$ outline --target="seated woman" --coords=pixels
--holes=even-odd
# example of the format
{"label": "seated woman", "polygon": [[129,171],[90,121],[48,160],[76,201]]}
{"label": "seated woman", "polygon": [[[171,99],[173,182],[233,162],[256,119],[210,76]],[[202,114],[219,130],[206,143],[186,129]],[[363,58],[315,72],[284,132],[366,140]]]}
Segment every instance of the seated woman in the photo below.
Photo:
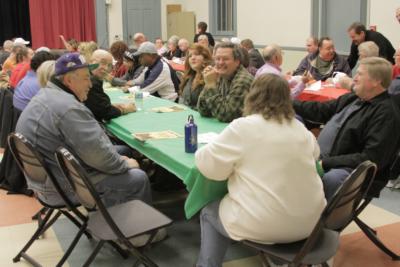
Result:
{"label": "seated woman", "polygon": [[193,44],[189,49],[187,57],[185,61],[185,72],[182,78],[182,81],[180,85],[180,103],[190,107],[191,108],[196,110],[198,99],[199,96],[204,87],[204,81],[202,72],[206,66],[210,65],[212,61],[212,57],[209,49],[202,46],[198,44]]}
{"label": "seated woman", "polygon": [[273,74],[264,74],[254,81],[244,104],[244,117],[235,120],[211,143],[199,149],[195,155],[196,165],[201,173],[210,179],[219,181],[227,180],[229,193],[222,199],[211,203],[202,210],[200,218],[201,224],[201,250],[196,266],[222,266],[223,258],[231,240],[249,240],[261,243],[285,243],[297,241],[309,236],[326,204],[321,178],[317,174],[315,163],[319,155],[319,148],[315,138],[294,116],[288,83],[283,78]]}
{"label": "seated woman", "polygon": [[112,75],[110,80],[112,86],[132,86],[132,80],[133,80],[139,77],[139,75],[143,72],[144,68],[139,62],[139,58],[138,56],[134,56],[134,53],[138,50],[134,49],[129,49],[131,50],[125,51],[123,58],[123,63],[126,67],[127,71],[123,77],[120,78],[112,77]]}
{"label": "seated woman", "polygon": [[122,41],[116,41],[111,45],[110,50],[109,50],[113,57],[116,62],[114,66],[111,74],[115,77],[119,78],[124,76],[126,72],[127,71],[125,66],[123,63],[123,58],[124,52],[128,50],[128,47],[126,43]]}
{"label": "seated woman", "polygon": [[168,50],[168,51],[161,55],[164,57],[168,60],[172,60],[174,58],[181,58],[182,56],[182,51],[178,48],[179,37],[175,35],[174,35],[170,37],[167,44]]}

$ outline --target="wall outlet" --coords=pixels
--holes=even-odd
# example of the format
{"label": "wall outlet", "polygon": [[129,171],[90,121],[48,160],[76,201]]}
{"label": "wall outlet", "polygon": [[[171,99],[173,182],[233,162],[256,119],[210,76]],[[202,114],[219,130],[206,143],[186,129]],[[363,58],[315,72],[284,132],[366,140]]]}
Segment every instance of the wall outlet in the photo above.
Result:
{"label": "wall outlet", "polygon": [[114,38],[115,41],[119,41],[120,39],[120,35],[115,35]]}

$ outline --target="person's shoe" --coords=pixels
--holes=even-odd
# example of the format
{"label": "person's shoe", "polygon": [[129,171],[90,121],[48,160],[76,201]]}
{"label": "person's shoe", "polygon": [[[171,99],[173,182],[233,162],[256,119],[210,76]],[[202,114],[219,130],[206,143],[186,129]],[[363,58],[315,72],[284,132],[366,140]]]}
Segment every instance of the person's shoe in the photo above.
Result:
{"label": "person's shoe", "polygon": [[394,180],[389,180],[386,186],[387,187],[393,189],[399,189],[400,187],[400,179],[398,178]]}
{"label": "person's shoe", "polygon": [[[148,240],[150,236],[150,234],[144,234],[139,236],[131,238],[130,241],[135,247],[143,247],[146,243]],[[155,236],[152,240],[151,243],[159,242],[160,241],[164,240],[167,236],[167,232],[166,228],[162,228],[158,230]]]}

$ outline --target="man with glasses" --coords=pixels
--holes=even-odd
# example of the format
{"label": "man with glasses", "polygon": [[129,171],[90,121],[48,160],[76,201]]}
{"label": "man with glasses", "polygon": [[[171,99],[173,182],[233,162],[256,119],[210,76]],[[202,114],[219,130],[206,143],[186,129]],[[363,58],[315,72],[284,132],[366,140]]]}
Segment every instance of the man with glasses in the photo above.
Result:
{"label": "man with glasses", "polygon": [[112,69],[112,55],[105,50],[99,49],[93,53],[91,60],[91,64],[98,64],[99,66],[95,69],[91,71],[91,79],[92,87],[88,94],[88,98],[84,103],[92,112],[96,119],[101,122],[105,120],[106,121],[120,116],[124,114],[130,113],[136,111],[136,107],[133,103],[115,104],[111,104],[110,98],[105,93],[103,89],[103,82],[108,74],[109,75]]}

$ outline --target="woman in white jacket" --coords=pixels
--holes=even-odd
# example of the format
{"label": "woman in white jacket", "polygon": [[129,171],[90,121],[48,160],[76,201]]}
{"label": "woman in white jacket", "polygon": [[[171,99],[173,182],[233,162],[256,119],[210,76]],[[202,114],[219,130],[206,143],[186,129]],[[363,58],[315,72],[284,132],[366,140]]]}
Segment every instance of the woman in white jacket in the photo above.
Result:
{"label": "woman in white jacket", "polygon": [[319,154],[319,148],[315,138],[294,116],[288,83],[281,77],[271,74],[265,74],[255,80],[245,101],[244,110],[245,117],[234,120],[218,137],[215,141],[199,149],[195,155],[196,165],[202,174],[212,180],[228,180],[228,194],[221,200],[210,203],[201,211],[201,248],[197,266],[222,266],[223,258],[231,240],[250,240],[261,243],[284,243],[297,241],[305,238],[310,234],[326,204],[321,180],[317,173],[316,164]]}

